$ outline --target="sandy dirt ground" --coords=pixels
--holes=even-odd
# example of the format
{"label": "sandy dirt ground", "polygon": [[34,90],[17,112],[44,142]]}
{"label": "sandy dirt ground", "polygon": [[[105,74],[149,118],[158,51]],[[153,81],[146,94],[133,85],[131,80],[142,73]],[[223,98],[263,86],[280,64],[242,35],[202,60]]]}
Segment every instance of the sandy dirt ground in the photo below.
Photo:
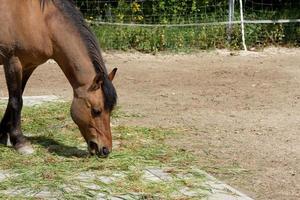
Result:
{"label": "sandy dirt ground", "polygon": [[[175,128],[183,130],[180,138],[170,139],[169,144],[186,150],[197,155],[201,167],[225,182],[239,189],[254,199],[300,199],[300,53],[300,49],[280,49],[272,48],[261,52],[232,52],[224,51],[202,52],[188,55],[182,54],[174,54],[146,55],[138,53],[105,53],[104,57],[109,69],[117,66],[119,70],[115,80],[115,85],[118,91],[119,104],[124,112],[136,117],[130,117],[119,120],[117,124]],[[57,95],[68,99],[72,99],[72,90],[64,76],[56,64],[44,64],[36,70],[28,84],[25,95]],[[7,96],[2,66],[0,72],[0,96]]]}

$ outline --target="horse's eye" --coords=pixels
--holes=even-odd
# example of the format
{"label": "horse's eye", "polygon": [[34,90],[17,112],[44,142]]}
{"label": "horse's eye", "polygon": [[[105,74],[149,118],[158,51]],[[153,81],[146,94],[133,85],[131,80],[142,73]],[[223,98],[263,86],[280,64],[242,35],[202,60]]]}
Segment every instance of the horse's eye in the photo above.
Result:
{"label": "horse's eye", "polygon": [[102,111],[101,110],[96,108],[92,108],[92,115],[96,117],[101,115]]}

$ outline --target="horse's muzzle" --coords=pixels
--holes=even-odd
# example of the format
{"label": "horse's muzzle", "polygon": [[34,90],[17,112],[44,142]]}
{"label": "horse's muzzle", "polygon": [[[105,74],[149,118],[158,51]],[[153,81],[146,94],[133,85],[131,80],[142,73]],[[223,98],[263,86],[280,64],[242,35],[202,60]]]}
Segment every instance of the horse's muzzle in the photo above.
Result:
{"label": "horse's muzzle", "polygon": [[110,153],[109,149],[106,147],[99,148],[98,144],[94,143],[96,142],[91,141],[88,143],[89,147],[89,151],[91,155],[96,155],[101,158],[105,158],[108,157],[108,156]]}

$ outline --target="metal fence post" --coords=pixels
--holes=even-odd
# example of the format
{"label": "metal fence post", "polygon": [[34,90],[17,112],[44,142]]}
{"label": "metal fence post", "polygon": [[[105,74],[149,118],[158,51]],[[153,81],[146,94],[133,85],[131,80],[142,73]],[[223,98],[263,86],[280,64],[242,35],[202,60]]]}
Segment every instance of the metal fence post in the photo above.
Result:
{"label": "metal fence post", "polygon": [[241,0],[239,1],[240,5],[240,13],[241,27],[242,37],[243,47],[245,51],[247,51],[247,47],[245,41],[245,36],[244,23],[243,8],[243,0]]}
{"label": "metal fence post", "polygon": [[227,35],[229,43],[231,41],[232,27],[232,21],[234,21],[234,6],[235,0],[228,0],[229,8],[229,12],[228,19],[229,21],[227,29]]}

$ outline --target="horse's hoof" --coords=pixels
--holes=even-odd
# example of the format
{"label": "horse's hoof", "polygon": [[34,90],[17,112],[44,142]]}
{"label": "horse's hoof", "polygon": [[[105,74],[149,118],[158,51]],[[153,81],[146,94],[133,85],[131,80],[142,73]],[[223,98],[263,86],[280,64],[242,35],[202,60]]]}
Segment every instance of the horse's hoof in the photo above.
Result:
{"label": "horse's hoof", "polygon": [[21,154],[24,155],[30,155],[34,153],[34,150],[30,144],[27,144],[18,148],[16,148],[16,151]]}

